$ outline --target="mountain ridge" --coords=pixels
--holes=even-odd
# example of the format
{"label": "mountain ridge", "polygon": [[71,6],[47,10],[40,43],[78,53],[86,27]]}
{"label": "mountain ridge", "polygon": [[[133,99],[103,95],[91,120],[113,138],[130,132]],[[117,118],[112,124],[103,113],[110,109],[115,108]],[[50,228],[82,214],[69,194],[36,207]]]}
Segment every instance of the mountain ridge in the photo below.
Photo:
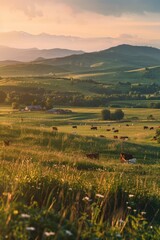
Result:
{"label": "mountain ridge", "polygon": [[12,65],[6,65],[5,67],[1,61],[0,68],[0,74],[4,75],[9,73],[14,75],[15,74],[26,74],[35,75],[55,73],[78,73],[99,73],[101,72],[106,73],[110,71],[117,72],[137,69],[140,68],[145,68],[160,65],[160,49],[152,47],[142,46],[134,46],[126,44],[122,44],[111,48],[100,51],[89,53],[85,53],[77,55],[72,55],[59,58],[49,58],[51,59],[38,58],[34,61],[28,62],[27,64],[23,63],[19,63]]}
{"label": "mountain ridge", "polygon": [[0,61],[4,61],[8,60],[17,61],[27,62],[32,61],[38,58],[46,58],[46,59],[50,58],[63,57],[75,54],[80,54],[84,53],[83,51],[79,50],[74,50],[57,48],[49,49],[30,48],[29,49],[25,48],[13,48],[6,46],[2,46],[1,44],[0,49]]}

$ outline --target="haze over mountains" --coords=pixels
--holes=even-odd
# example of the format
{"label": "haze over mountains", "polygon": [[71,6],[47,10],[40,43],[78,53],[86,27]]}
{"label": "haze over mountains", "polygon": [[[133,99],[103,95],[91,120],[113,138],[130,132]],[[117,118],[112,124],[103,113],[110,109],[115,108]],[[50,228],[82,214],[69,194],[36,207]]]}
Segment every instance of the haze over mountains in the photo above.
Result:
{"label": "haze over mountains", "polygon": [[111,47],[123,44],[137,45],[148,46],[152,46],[160,48],[160,43],[159,39],[156,40],[152,39],[152,41],[140,38],[134,35],[127,34],[123,34],[118,37],[89,37],[87,38],[71,36],[56,35],[44,33],[38,34],[31,34],[26,32],[20,31],[14,31],[10,32],[0,32],[0,45],[3,46],[7,46],[13,48],[23,48],[21,49],[31,48],[48,49],[59,48],[77,50],[82,50],[86,52],[101,51],[99,50],[107,49]]}

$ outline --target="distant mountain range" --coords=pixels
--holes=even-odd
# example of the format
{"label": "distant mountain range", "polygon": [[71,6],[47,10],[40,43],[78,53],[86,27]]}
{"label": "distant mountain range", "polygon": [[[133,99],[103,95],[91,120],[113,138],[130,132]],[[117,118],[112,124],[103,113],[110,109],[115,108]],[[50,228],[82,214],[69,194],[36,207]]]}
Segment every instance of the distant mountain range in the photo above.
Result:
{"label": "distant mountain range", "polygon": [[10,62],[0,62],[0,75],[36,75],[56,73],[101,73],[126,71],[140,68],[144,68],[154,66],[160,66],[160,49],[155,48],[151,47],[135,46],[127,45],[121,45],[105,50],[97,52],[88,53],[84,53],[79,55],[73,55],[61,58],[44,59],[42,58],[36,60],[28,63]]}
{"label": "distant mountain range", "polygon": [[9,60],[20,61],[24,62],[28,61],[32,61],[38,58],[38,59],[42,59],[44,58],[48,59],[49,58],[53,58],[69,56],[75,54],[81,54],[85,52],[81,51],[77,51],[65,49],[43,49],[41,50],[37,48],[25,49],[9,48],[11,47],[0,46],[0,61]]}
{"label": "distant mountain range", "polygon": [[145,39],[142,39],[136,36],[125,34],[122,35],[118,37],[112,37],[108,36],[104,37],[83,37],[69,36],[49,34],[45,33],[37,34],[31,34],[26,32],[20,31],[13,31],[11,32],[0,32],[0,46],[7,46],[13,48],[19,48],[26,49],[31,48],[48,49],[59,48],[77,50],[82,50],[86,52],[88,52],[99,51],[103,49],[107,49],[111,47],[123,44],[138,45],[146,46],[146,45],[150,46],[159,47],[160,49],[160,41],[159,39],[150,41]]}

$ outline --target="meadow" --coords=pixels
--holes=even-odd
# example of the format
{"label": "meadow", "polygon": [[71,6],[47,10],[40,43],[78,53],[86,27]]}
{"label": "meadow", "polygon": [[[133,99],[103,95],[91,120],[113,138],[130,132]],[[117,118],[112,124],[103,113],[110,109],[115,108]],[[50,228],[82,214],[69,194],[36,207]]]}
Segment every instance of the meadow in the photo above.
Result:
{"label": "meadow", "polygon": [[[67,115],[56,115],[43,112],[20,112],[4,106],[0,106],[0,131],[1,135],[0,156],[0,239],[78,239],[159,239],[160,233],[159,225],[160,221],[159,207],[160,203],[160,188],[159,174],[160,170],[159,145],[156,141],[151,140],[155,133],[156,129],[160,124],[160,115],[159,110],[143,109],[125,109],[125,122],[107,122],[101,121],[101,108],[70,108],[74,113]],[[119,155],[122,150],[133,154],[137,159],[137,164],[120,164]],[[114,128],[118,128],[120,132],[115,135],[129,135],[129,141],[113,140],[113,131],[107,133],[106,128]],[[88,159],[85,153],[100,152],[100,160]],[[147,115],[154,114],[155,121],[147,121]],[[154,126],[154,130],[144,130],[143,125]],[[90,131],[90,125],[98,126],[98,131]],[[9,146],[4,146],[3,140],[10,140]],[[58,132],[52,132],[52,126],[58,127]],[[77,125],[77,129],[73,129],[71,125]],[[138,116],[138,121],[133,119]],[[106,138],[101,138],[102,133]]]}

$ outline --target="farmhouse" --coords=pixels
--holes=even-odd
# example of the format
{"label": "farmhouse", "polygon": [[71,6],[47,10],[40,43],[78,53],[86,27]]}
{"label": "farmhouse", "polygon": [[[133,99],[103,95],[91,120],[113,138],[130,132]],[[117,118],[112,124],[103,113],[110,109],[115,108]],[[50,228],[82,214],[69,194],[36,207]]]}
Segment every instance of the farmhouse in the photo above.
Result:
{"label": "farmhouse", "polygon": [[29,105],[31,106],[26,106],[25,109],[25,111],[41,111],[44,109],[39,105]]}
{"label": "farmhouse", "polygon": [[68,114],[72,113],[72,111],[67,109],[56,109],[54,108],[49,110],[48,109],[47,113],[56,114]]}

